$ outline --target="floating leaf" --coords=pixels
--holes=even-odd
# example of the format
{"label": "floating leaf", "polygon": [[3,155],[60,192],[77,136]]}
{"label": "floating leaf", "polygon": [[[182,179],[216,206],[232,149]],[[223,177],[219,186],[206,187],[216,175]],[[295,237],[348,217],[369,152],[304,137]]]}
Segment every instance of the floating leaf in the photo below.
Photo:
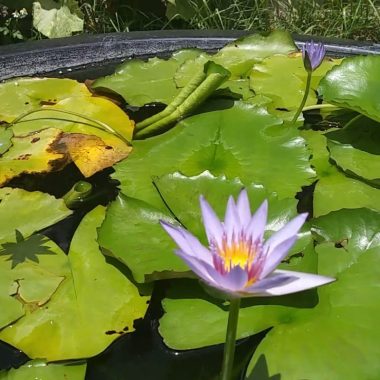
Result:
{"label": "floating leaf", "polygon": [[[265,360],[270,375],[278,374],[282,380],[307,379],[325,379],[327,374],[333,373],[334,379],[356,380],[376,378],[380,370],[380,365],[377,359],[380,354],[379,344],[380,334],[376,328],[380,315],[380,304],[378,294],[380,283],[380,271],[379,266],[380,254],[379,233],[380,213],[359,208],[357,210],[341,210],[318,219],[314,223],[319,235],[323,237],[324,242],[317,247],[319,255],[319,271],[323,273],[337,273],[338,281],[333,284],[319,289],[319,304],[312,310],[298,310],[293,318],[285,319],[268,333],[255,352],[248,370],[247,379],[263,378],[263,374],[258,365],[260,360]],[[334,245],[342,243],[344,247],[337,249]],[[341,239],[347,239],[348,244],[344,244]]]}
{"label": "floating leaf", "polygon": [[[263,95],[272,99],[274,108],[286,109],[290,111],[297,110],[303,98],[305,91],[307,77],[307,73],[304,66],[301,52],[296,54],[284,55],[277,54],[266,58],[260,63],[254,65],[250,75],[251,87],[257,95]],[[324,61],[313,73],[311,87],[306,105],[311,105],[316,104],[317,100],[315,92],[321,79],[334,65],[338,64],[342,60],[334,60],[330,59]]]}
{"label": "floating leaf", "polygon": [[[140,200],[122,196],[112,203],[107,212],[107,216],[99,232],[99,239],[100,245],[128,266],[137,282],[141,282],[164,278],[189,277],[189,269],[174,253],[175,245],[159,224],[159,220],[163,219],[173,223],[177,223],[173,215],[187,228],[205,242],[204,232],[201,226],[201,217],[199,209],[199,197],[202,193],[215,206],[218,212],[222,211],[220,205],[225,204],[230,194],[237,194],[244,185],[238,180],[229,181],[222,177],[218,178],[206,173],[199,176],[188,178],[177,173],[154,179],[155,186],[168,208],[162,211]],[[247,188],[253,203],[257,208],[264,198],[269,198],[270,208],[268,231],[275,231],[281,228],[295,213],[296,203],[295,199],[285,199],[279,200],[275,194],[269,194],[262,186],[252,185]],[[299,243],[304,245],[309,238],[307,233]],[[295,252],[299,251],[300,247],[295,247]],[[143,238],[148,235],[149,239]],[[116,230],[115,225],[119,226]]]}
{"label": "floating leaf", "polygon": [[105,144],[102,139],[96,136],[91,136],[83,134],[73,133],[63,135],[65,136],[59,141],[64,144],[72,160],[85,177],[89,177],[98,172],[108,167],[125,158],[133,148],[121,142],[111,145]]}
{"label": "floating leaf", "polygon": [[9,371],[0,373],[0,380],[32,380],[30,379],[39,380],[85,380],[86,364],[84,363],[66,364],[47,364],[46,362],[39,360],[34,360],[16,369],[12,369]]}
{"label": "floating leaf", "polygon": [[[165,344],[174,349],[183,350],[199,348],[224,342],[228,315],[228,306],[221,301],[211,297],[194,282],[183,281],[177,282],[169,289],[163,302],[163,306],[165,313],[160,320],[159,332],[163,336]],[[284,321],[293,319],[299,308],[309,310],[318,302],[314,290],[291,295],[276,297],[267,297],[261,298],[255,297],[244,299],[240,310],[237,337],[243,338],[265,330]],[[303,258],[296,264],[290,262],[281,264],[282,269],[298,271],[299,270],[316,273],[317,259],[314,250],[313,245],[309,243],[302,248]]]}
{"label": "floating leaf", "polygon": [[12,146],[0,159],[0,186],[12,179],[22,174],[40,173],[44,172],[46,173],[56,169],[62,168],[67,162],[65,155],[54,150],[54,145],[60,140],[62,132],[58,129],[50,128],[35,133],[23,136],[14,136],[12,139]]}
{"label": "floating leaf", "polygon": [[85,85],[74,80],[68,79],[46,78],[21,78],[10,80],[0,84],[0,119],[7,122],[11,122],[21,114],[39,108],[44,104],[52,105],[63,99],[70,97],[85,96],[91,96],[91,94]]}
{"label": "floating leaf", "polygon": [[121,183],[121,189],[126,195],[143,200],[158,208],[164,209],[162,202],[152,182],[152,177],[165,175],[176,171],[188,176],[195,176],[207,170],[215,176],[224,175],[229,179],[240,178],[244,185],[261,184],[270,192],[276,192],[280,198],[294,196],[301,187],[310,183],[314,175],[308,160],[309,154],[303,140],[295,129],[282,126],[280,120],[268,114],[264,109],[255,107],[249,104],[238,102],[232,108],[219,111],[206,112],[186,119],[178,123],[176,127],[162,135],[142,141],[135,141],[133,151],[126,161],[117,164],[115,176]]}
{"label": "floating leaf", "polygon": [[176,86],[173,78],[177,69],[182,63],[199,55],[199,51],[195,49],[188,49],[175,52],[170,59],[165,60],[154,57],[145,62],[141,60],[135,60],[129,61],[117,68],[115,74],[102,78],[96,80],[91,87],[98,89],[104,88],[109,89],[119,94],[130,104],[136,106],[141,106],[147,103],[158,102],[168,104],[173,100],[180,90]]}
{"label": "floating leaf", "polygon": [[214,55],[203,53],[197,58],[185,62],[176,73],[175,80],[178,87],[184,87],[189,80],[199,71],[202,69],[205,62],[211,60],[220,65],[231,72],[231,79],[241,79],[241,77],[248,77],[250,70],[254,64],[274,54],[287,54],[298,50],[290,34],[284,31],[274,31],[266,36],[259,34],[254,34],[243,37],[228,44]]}
{"label": "floating leaf", "polygon": [[345,59],[342,63],[331,70],[320,83],[319,92],[322,94],[324,101],[355,110],[375,120],[380,121],[380,103],[378,100],[378,96],[380,89],[380,56],[372,55],[360,56]]}
{"label": "floating leaf", "polygon": [[53,38],[66,37],[71,36],[74,32],[83,32],[84,23],[83,16],[79,10],[78,4],[76,7],[70,6],[74,1],[65,2],[61,5],[52,0],[40,0],[37,2],[33,2],[33,25],[40,33],[49,38]]}
{"label": "floating leaf", "polygon": [[9,128],[0,127],[0,155],[7,151],[10,147],[12,145],[11,140],[11,139],[13,136],[12,130]]}
{"label": "floating leaf", "polygon": [[72,213],[66,206],[63,200],[59,199],[47,194],[38,191],[30,192],[21,189],[3,188],[0,191],[0,244],[7,242],[15,242],[16,238],[15,231],[18,230],[24,238],[28,237],[34,232],[56,223],[63,219]]}
{"label": "floating leaf", "polygon": [[7,242],[0,245],[0,256],[9,256],[7,261],[12,261],[11,269],[15,268],[18,264],[22,263],[27,259],[39,263],[38,255],[53,254],[55,253],[48,248],[45,244],[47,240],[44,236],[38,235],[33,235],[27,239],[22,236],[21,232],[16,229],[15,233],[16,237],[16,242]]}
{"label": "floating leaf", "polygon": [[327,133],[325,136],[329,139],[328,145],[330,153],[330,157],[335,161],[340,168],[349,173],[380,184],[380,124],[370,119],[362,118],[356,122],[343,129]]}
{"label": "floating leaf", "polygon": [[[104,217],[105,208],[99,206],[85,216],[77,230],[71,243],[69,254],[67,259],[65,279],[60,285],[46,306],[36,308],[0,332],[0,339],[22,350],[31,358],[45,358],[49,361],[88,357],[95,355],[102,351],[115,339],[128,331],[133,331],[133,321],[144,316],[149,298],[140,296],[136,287],[116,268],[112,265],[107,263],[99,250],[96,240],[97,236],[96,232]],[[42,257],[52,259],[57,256],[46,255]]]}
{"label": "floating leaf", "polygon": [[317,183],[314,192],[314,215],[318,216],[326,214],[332,211],[339,210],[343,208],[357,208],[366,207],[375,209],[380,211],[380,190],[358,180],[346,177],[345,175],[335,170],[331,175],[321,178]]}
{"label": "floating leaf", "polygon": [[[32,312],[46,304],[68,274],[67,260],[66,255],[62,252],[58,246],[41,235],[32,235],[25,242],[13,243],[13,248],[8,251],[14,256],[16,250],[22,255],[27,256],[31,255],[30,251],[24,251],[31,249],[35,257],[39,257],[37,261],[25,260],[20,259],[17,266],[13,267],[6,256],[0,256],[0,304],[3,311],[0,316],[0,329],[4,328],[12,323],[16,323],[16,321],[27,313]],[[40,245],[33,245],[33,241],[38,243],[43,242],[44,250],[48,250],[50,254],[46,255],[40,255]],[[5,243],[3,245],[8,245],[11,243]]]}

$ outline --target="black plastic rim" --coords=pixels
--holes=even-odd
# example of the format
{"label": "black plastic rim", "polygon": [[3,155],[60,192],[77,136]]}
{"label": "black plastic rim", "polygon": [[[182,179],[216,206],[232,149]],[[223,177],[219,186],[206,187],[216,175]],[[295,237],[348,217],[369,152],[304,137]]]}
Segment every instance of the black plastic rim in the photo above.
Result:
{"label": "black plastic rim", "polygon": [[[176,50],[183,48],[198,48],[209,51],[214,51],[220,48],[230,41],[253,32],[245,31],[190,30],[170,31],[157,31],[118,33],[94,35],[80,35],[68,38],[34,41],[0,47],[0,80],[24,76],[46,75],[53,76],[75,77],[73,72],[86,69],[89,78],[93,77],[99,69],[95,69],[105,65],[113,68],[123,60],[138,57],[147,57],[156,55],[165,56]],[[330,39],[307,36],[294,35],[297,44],[300,48],[307,40],[322,41],[326,46],[327,53],[331,56],[340,56],[380,54],[380,44],[339,39]]]}

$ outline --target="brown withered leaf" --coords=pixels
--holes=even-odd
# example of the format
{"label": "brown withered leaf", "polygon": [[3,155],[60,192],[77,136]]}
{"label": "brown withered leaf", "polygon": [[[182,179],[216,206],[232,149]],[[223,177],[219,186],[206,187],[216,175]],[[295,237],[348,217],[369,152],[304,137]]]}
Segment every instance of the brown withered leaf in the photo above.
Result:
{"label": "brown withered leaf", "polygon": [[113,138],[112,145],[108,145],[100,138],[96,136],[76,133],[64,133],[59,142],[60,145],[64,143],[64,148],[80,171],[85,177],[89,177],[99,171],[111,166],[117,162],[127,157],[132,148],[117,138]]}

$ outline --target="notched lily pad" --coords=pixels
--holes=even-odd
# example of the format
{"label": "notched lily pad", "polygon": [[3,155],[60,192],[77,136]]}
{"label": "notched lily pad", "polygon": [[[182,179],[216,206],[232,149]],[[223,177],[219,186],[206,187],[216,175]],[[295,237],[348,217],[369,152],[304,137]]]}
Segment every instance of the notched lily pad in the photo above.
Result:
{"label": "notched lily pad", "polygon": [[[28,281],[20,286],[34,287],[36,274],[43,267],[46,260],[50,260],[50,270],[54,273],[53,269],[56,264],[63,273],[64,280],[58,286],[48,303],[41,305],[33,303],[33,308],[28,304],[24,308],[30,307],[24,316],[0,331],[0,339],[23,351],[31,358],[45,358],[49,361],[53,361],[89,357],[97,354],[104,350],[111,342],[121,335],[134,329],[133,324],[135,319],[142,318],[147,310],[149,297],[140,295],[135,285],[113,265],[107,263],[97,244],[97,229],[103,221],[105,209],[99,206],[85,216],[77,230],[71,243],[68,256],[58,249],[57,255],[46,255],[40,256],[40,264],[28,261],[19,265],[14,269],[3,272],[7,275],[14,273],[28,265],[32,265],[36,268],[28,276],[21,277]],[[31,291],[22,293],[24,297],[32,299],[36,296]],[[11,264],[4,260],[9,269]],[[115,331],[115,334],[109,334],[108,331]],[[0,278],[6,278],[3,274]],[[5,291],[9,292],[9,286]]]}

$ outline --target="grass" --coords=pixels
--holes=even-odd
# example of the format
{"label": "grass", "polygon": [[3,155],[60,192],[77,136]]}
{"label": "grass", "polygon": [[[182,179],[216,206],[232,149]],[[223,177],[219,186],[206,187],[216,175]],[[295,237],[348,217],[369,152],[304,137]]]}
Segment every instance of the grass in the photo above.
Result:
{"label": "grass", "polygon": [[[148,0],[150,6],[143,7],[139,6],[123,5],[124,0],[82,0],[82,9],[86,18],[86,27],[89,32],[103,32],[156,29],[179,28],[202,29],[220,29],[224,30],[233,29],[265,31],[278,28],[285,29],[295,33],[376,41],[380,41],[380,0],[227,0],[176,0],[177,7],[170,6],[167,18],[162,10],[163,5],[161,0]],[[154,11],[149,10],[155,7]]]}

